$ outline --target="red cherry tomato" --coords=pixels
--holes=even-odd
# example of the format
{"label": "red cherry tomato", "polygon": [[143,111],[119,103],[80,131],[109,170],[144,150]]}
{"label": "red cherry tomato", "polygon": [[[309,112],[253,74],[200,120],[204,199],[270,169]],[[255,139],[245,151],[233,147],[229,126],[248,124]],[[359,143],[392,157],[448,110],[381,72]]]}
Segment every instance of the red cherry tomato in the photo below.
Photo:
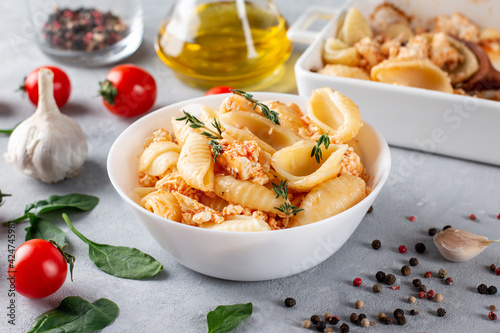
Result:
{"label": "red cherry tomato", "polygon": [[11,283],[13,283],[17,292],[22,295],[31,298],[42,298],[50,295],[57,291],[64,283],[67,275],[67,263],[58,248],[48,241],[40,239],[33,239],[24,243],[15,251],[13,261],[9,263],[9,269],[8,276]]}
{"label": "red cherry tomato", "polygon": [[71,91],[71,84],[69,79],[66,73],[60,69],[56,67],[50,66],[43,66],[34,70],[26,77],[24,81],[24,85],[20,87],[21,90],[26,92],[31,102],[37,107],[39,95],[38,84],[38,73],[41,68],[47,68],[51,70],[54,74],[53,84],[54,88],[54,96],[57,106],[61,107],[66,104],[69,98]]}
{"label": "red cherry tomato", "polygon": [[103,102],[108,110],[117,115],[124,117],[131,117],[143,114],[149,110],[153,105],[156,99],[156,84],[154,79],[148,72],[137,66],[129,64],[124,64],[112,68],[106,77],[105,81],[100,83],[101,87],[99,94],[103,96]]}
{"label": "red cherry tomato", "polygon": [[232,88],[227,86],[217,86],[208,90],[205,94],[205,96],[209,95],[222,94],[226,93],[230,93]]}

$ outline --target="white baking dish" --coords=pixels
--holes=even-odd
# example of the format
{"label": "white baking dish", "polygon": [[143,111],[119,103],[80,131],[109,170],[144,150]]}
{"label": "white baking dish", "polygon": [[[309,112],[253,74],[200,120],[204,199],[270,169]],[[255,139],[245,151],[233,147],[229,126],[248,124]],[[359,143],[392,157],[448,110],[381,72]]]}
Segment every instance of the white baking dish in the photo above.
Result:
{"label": "white baking dish", "polygon": [[[417,19],[424,22],[440,14],[450,15],[457,10],[483,27],[493,27],[500,31],[500,1],[494,0],[477,1],[469,0],[442,1],[436,0],[354,0],[335,10],[316,7],[311,8],[289,29],[289,38],[297,42],[307,42],[312,43],[297,61],[295,71],[299,95],[306,97],[316,88],[327,86],[339,91],[349,97],[359,106],[362,117],[382,133],[389,144],[414,149],[487,163],[500,165],[500,102],[421,89],[347,78],[329,76],[312,72],[324,66],[321,55],[323,43],[328,37],[336,36],[338,21],[349,7],[354,6],[367,17],[377,5],[386,2],[392,3]],[[324,19],[328,15],[332,18],[320,32],[307,31],[307,26],[316,19]]]}

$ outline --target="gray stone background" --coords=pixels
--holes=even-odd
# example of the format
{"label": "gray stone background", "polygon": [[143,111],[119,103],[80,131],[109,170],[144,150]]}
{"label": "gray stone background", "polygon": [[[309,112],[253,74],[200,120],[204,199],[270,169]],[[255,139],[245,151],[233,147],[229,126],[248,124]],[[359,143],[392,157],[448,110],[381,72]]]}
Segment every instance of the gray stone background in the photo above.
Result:
{"label": "gray stone background", "polygon": [[[0,190],[11,195],[0,209],[0,221],[20,216],[26,203],[45,198],[49,195],[76,192],[93,194],[100,198],[100,204],[89,214],[74,214],[72,219],[76,227],[85,235],[96,242],[136,247],[160,260],[164,265],[164,271],[154,278],[144,281],[127,280],[110,276],[98,270],[88,258],[87,246],[72,234],[60,218],[57,223],[67,234],[69,249],[77,258],[73,283],[68,279],[59,291],[44,299],[32,300],[16,295],[16,326],[7,324],[8,289],[7,272],[7,229],[0,226],[0,332],[26,332],[38,315],[57,306],[64,297],[78,295],[92,302],[103,297],[113,300],[120,308],[119,317],[105,332],[206,332],[206,314],[220,305],[253,302],[254,313],[233,332],[307,332],[300,323],[311,315],[329,312],[348,322],[351,312],[364,313],[377,325],[366,329],[349,323],[353,332],[500,332],[499,322],[488,321],[489,304],[500,307],[499,296],[480,295],[475,290],[479,284],[499,285],[500,277],[489,271],[488,266],[493,263],[500,266],[499,245],[494,244],[477,258],[465,263],[450,263],[440,256],[426,232],[431,227],[440,228],[448,224],[496,239],[500,238],[500,221],[496,217],[500,212],[500,173],[498,167],[391,147],[392,157],[392,174],[374,205],[373,213],[367,215],[349,241],[328,260],[304,273],[278,280],[248,283],[219,280],[196,273],[175,262],[154,242],[146,230],[130,213],[112,187],[106,172],[106,157],[112,142],[134,119],[119,118],[107,112],[96,94],[97,82],[103,79],[112,66],[85,68],[60,64],[41,53],[29,32],[26,9],[23,2],[1,1],[0,9],[0,128],[9,128],[32,114],[34,106],[14,91],[24,76],[36,67],[48,64],[60,65],[70,76],[73,87],[70,102],[62,109],[82,126],[89,142],[89,154],[83,173],[76,178],[53,185],[47,185],[24,176],[0,158]],[[203,95],[204,91],[191,88],[179,82],[157,57],[153,48],[153,39],[161,20],[175,1],[145,0],[145,38],[139,50],[125,61],[142,66],[154,75],[158,86],[158,98],[153,109],[183,100]],[[416,304],[408,305],[407,298],[417,293],[410,283],[415,278],[422,278],[425,271],[435,272],[444,267],[456,283],[449,287],[436,277],[424,281],[427,287],[443,294],[445,300],[441,304],[419,299]],[[334,1],[320,0],[298,1],[275,0],[288,22],[294,22],[309,5],[339,5]],[[379,312],[392,313],[396,308],[420,310],[420,315],[413,317],[407,314],[407,324],[403,327],[382,325],[376,318]],[[296,45],[281,83],[266,90],[296,93],[293,64],[306,46]],[[373,294],[372,288],[377,270],[395,274],[400,290],[385,288],[381,294]],[[413,255],[421,261],[409,277],[402,277],[399,270]],[[23,243],[26,223],[16,227],[16,247]],[[285,308],[282,301],[287,297],[294,297],[297,301],[295,308]],[[427,253],[417,254],[413,247],[418,241],[427,245]],[[370,245],[373,239],[381,239],[383,246],[375,252]],[[0,134],[0,152],[6,151],[8,138]],[[354,277],[361,277],[364,282],[358,289],[351,285]],[[438,307],[446,308],[446,316],[439,319],[435,314]],[[363,300],[366,306],[361,310],[354,309],[354,301]],[[410,250],[405,254],[398,253],[397,247],[403,244]],[[473,213],[479,218],[475,222],[466,218]],[[417,217],[415,222],[408,221],[409,214]]]}

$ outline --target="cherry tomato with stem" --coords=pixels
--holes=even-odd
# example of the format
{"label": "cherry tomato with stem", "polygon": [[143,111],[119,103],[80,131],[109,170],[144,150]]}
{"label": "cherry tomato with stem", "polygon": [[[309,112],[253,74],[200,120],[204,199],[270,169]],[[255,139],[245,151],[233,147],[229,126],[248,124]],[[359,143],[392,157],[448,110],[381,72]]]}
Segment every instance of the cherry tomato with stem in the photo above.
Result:
{"label": "cherry tomato with stem", "polygon": [[205,94],[205,96],[218,94],[231,93],[231,90],[232,88],[228,86],[217,86],[208,90]]}
{"label": "cherry tomato with stem", "polygon": [[108,73],[105,80],[100,83],[99,95],[102,96],[105,107],[114,114],[124,117],[131,117],[143,114],[150,110],[156,100],[157,90],[154,78],[145,70],[137,66],[128,64],[119,65],[111,69]]}
{"label": "cherry tomato with stem", "polygon": [[71,93],[71,84],[68,75],[64,71],[57,67],[51,66],[42,66],[32,71],[29,75],[25,77],[23,85],[18,88],[27,94],[31,102],[36,106],[38,105],[39,94],[38,81],[38,73],[41,68],[46,68],[51,70],[54,74],[53,84],[54,88],[54,96],[57,106],[60,108],[65,105],[69,98]]}
{"label": "cherry tomato with stem", "polygon": [[54,293],[62,286],[66,279],[68,268],[66,263],[70,263],[70,273],[73,267],[74,257],[64,252],[64,250],[53,243],[42,239],[31,239],[19,246],[15,252],[13,258],[9,261],[8,278],[11,284],[15,286],[15,290],[20,294],[29,298],[42,298],[50,295]]}

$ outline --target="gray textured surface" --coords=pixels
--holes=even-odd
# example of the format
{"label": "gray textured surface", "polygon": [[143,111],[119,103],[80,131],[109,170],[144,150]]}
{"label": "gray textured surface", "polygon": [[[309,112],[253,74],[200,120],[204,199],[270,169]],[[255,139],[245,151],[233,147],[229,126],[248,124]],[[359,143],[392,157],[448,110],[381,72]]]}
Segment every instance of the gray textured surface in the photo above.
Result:
{"label": "gray textured surface", "polygon": [[[351,238],[334,256],[307,272],[279,280],[249,283],[232,282],[210,278],[189,270],[176,263],[154,242],[147,232],[125,207],[108,180],[106,172],[106,154],[116,136],[134,120],[115,117],[104,109],[99,98],[95,98],[97,82],[103,78],[110,67],[88,69],[61,65],[69,74],[74,87],[70,101],[63,111],[81,123],[89,142],[90,152],[83,173],[76,178],[54,185],[46,185],[22,175],[0,158],[0,190],[13,194],[0,209],[0,221],[19,216],[25,204],[55,194],[78,192],[96,195],[102,200],[95,210],[87,214],[73,215],[73,223],[84,235],[97,242],[136,247],[152,255],[164,264],[165,270],[155,278],[145,281],[134,281],[116,278],[99,271],[88,258],[86,245],[70,232],[60,219],[57,223],[67,234],[71,252],[76,256],[75,282],[67,281],[57,293],[44,299],[32,300],[16,295],[16,326],[7,325],[8,287],[6,278],[7,262],[7,228],[0,227],[0,332],[25,332],[39,314],[55,307],[65,296],[78,295],[92,302],[103,296],[112,300],[120,307],[119,317],[105,332],[206,332],[205,314],[219,305],[252,302],[255,313],[234,332],[307,332],[301,326],[301,321],[313,314],[333,313],[346,322],[352,312],[363,312],[378,325],[365,329],[351,325],[351,331],[382,332],[499,332],[500,323],[487,320],[489,304],[500,306],[499,295],[491,296],[479,295],[475,290],[478,284],[499,284],[500,278],[486,269],[492,262],[500,266],[499,245],[493,245],[476,259],[460,264],[448,262],[441,258],[427,233],[427,228],[451,225],[488,236],[492,239],[500,239],[500,221],[496,217],[500,212],[500,169],[492,166],[393,148],[392,175],[374,205],[374,212],[367,215]],[[29,116],[34,110],[33,106],[13,91],[25,75],[37,66],[57,63],[40,53],[25,28],[25,8],[14,1],[1,1],[0,6],[0,73],[0,128],[7,128]],[[173,1],[159,1],[145,0],[146,29],[143,45],[128,61],[145,67],[154,74],[158,84],[159,94],[155,107],[202,95],[203,91],[190,88],[178,82],[156,56],[153,49],[153,37],[162,18]],[[420,299],[413,306],[407,303],[407,297],[417,294],[410,282],[429,270],[436,272],[443,266],[456,283],[449,287],[436,277],[423,281],[428,287],[445,295],[443,304]],[[420,310],[418,318],[407,315],[406,327],[386,326],[375,320],[379,312],[392,313],[396,308]],[[293,1],[278,0],[277,3],[289,22],[293,22],[308,5],[325,5],[333,2],[327,0]],[[385,288],[381,294],[371,292],[377,270],[394,273],[398,279],[399,291]],[[295,93],[291,65],[303,48],[297,47],[282,84],[269,89]],[[398,270],[414,255],[421,261],[409,277],[402,277]],[[412,247],[421,240],[429,248],[425,254],[416,254]],[[16,228],[16,246],[23,242],[25,224]],[[298,304],[293,308],[285,308],[282,301],[287,297],[295,297]],[[372,250],[370,244],[377,237],[384,244],[379,251]],[[441,306],[447,310],[446,318],[438,318],[434,312]],[[6,151],[8,138],[0,135],[0,152]],[[364,283],[358,288],[351,286],[354,277],[361,277]],[[364,300],[365,308],[357,311],[353,303],[358,299]],[[405,254],[397,253],[397,247],[404,243],[410,250]],[[466,217],[473,212],[479,219],[472,222]],[[407,220],[408,215],[415,215],[418,219],[414,223]]]}

